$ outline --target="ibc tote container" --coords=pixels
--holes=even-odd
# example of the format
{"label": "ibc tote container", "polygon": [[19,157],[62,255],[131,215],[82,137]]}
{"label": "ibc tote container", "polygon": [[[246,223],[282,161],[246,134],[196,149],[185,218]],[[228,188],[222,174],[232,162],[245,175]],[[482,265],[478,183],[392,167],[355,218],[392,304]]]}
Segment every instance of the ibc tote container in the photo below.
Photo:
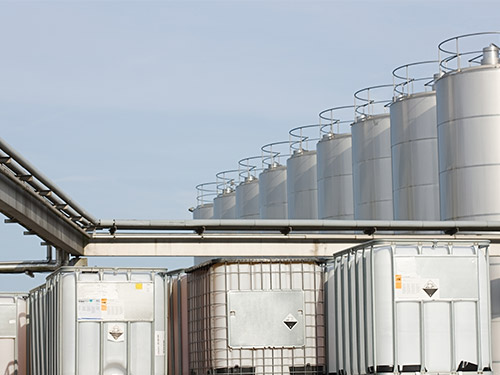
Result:
{"label": "ibc tote container", "polygon": [[26,340],[27,306],[27,294],[17,293],[0,293],[0,375],[27,375],[27,344]]}
{"label": "ibc tote container", "polygon": [[181,270],[173,271],[168,274],[168,340],[168,375],[189,375],[188,336],[188,320],[187,275]]}
{"label": "ibc tote container", "polygon": [[328,268],[327,294],[329,346],[329,373],[346,374],[391,373],[401,372],[446,373],[467,372],[482,373],[491,371],[489,282],[488,269],[488,242],[470,243],[456,241],[442,242],[423,242],[415,240],[392,242],[374,241],[348,250],[335,256],[333,263]]}
{"label": "ibc tote container", "polygon": [[324,269],[318,259],[217,259],[187,270],[189,291],[188,306],[189,321],[190,369],[192,375],[217,374],[291,374],[325,374],[325,346],[323,288]]}
{"label": "ibc tote container", "polygon": [[47,277],[46,284],[30,292],[30,307],[32,373],[38,375],[86,375],[90,374],[113,375],[164,375],[166,371],[165,340],[166,327],[165,270],[93,268],[81,267],[64,267]]}

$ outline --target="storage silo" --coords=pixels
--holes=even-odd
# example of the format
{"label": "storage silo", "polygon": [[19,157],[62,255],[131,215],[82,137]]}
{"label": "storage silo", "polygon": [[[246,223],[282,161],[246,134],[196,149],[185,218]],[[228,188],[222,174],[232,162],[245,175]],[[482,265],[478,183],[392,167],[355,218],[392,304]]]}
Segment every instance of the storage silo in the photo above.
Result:
{"label": "storage silo", "polygon": [[469,34],[448,39],[439,44],[440,58],[440,76],[435,82],[437,97],[437,118],[439,161],[441,220],[500,220],[500,197],[498,190],[500,179],[500,67],[499,50],[500,32],[487,33]]}
{"label": "storage silo", "polygon": [[227,171],[222,171],[216,174],[218,195],[214,198],[213,215],[213,219],[236,219],[236,200],[235,185],[238,180],[238,170],[225,170]]}
{"label": "storage silo", "polygon": [[319,219],[349,220],[354,218],[352,170],[352,139],[350,129],[354,111],[353,105],[332,108],[323,111],[319,114],[320,122],[327,121],[320,126],[321,138],[317,144],[317,159],[318,215]]}
{"label": "storage silo", "polygon": [[289,141],[281,141],[267,144],[261,147],[263,154],[263,165],[264,169],[259,176],[259,207],[261,219],[288,219],[287,196],[287,169],[285,165],[281,164],[282,161],[289,157]]}
{"label": "storage silo", "polygon": [[[317,200],[317,171],[316,150],[308,150],[309,143],[311,146],[319,139],[319,124],[312,125],[306,125],[294,128],[289,131],[290,137],[290,149],[291,155],[287,162],[287,193],[288,215],[289,219],[318,219]],[[305,134],[309,133],[313,130],[317,132],[313,137]]]}
{"label": "storage silo", "polygon": [[392,162],[393,204],[394,220],[440,220],[439,203],[438,149],[437,142],[436,93],[433,88],[433,78],[438,68],[438,61],[426,61],[400,66],[393,71],[394,83],[394,94],[390,109],[390,125]]}
{"label": "storage silo", "polygon": [[389,111],[387,107],[391,101],[393,85],[380,85],[362,89],[355,93],[355,121],[351,127],[352,139],[353,185],[354,219],[359,220],[393,220],[392,194],[390,119]]}
{"label": "storage silo", "polygon": [[193,211],[193,219],[213,219],[213,208],[214,210],[213,200],[217,195],[217,182],[209,182],[207,183],[203,183],[196,186],[197,192],[197,205]]}
{"label": "storage silo", "polygon": [[241,169],[240,174],[239,172],[241,183],[235,188],[236,200],[236,219],[260,219],[259,200],[259,181],[256,175],[262,169],[256,165],[261,164],[261,159],[260,155],[255,157],[248,157],[240,160],[238,163]]}

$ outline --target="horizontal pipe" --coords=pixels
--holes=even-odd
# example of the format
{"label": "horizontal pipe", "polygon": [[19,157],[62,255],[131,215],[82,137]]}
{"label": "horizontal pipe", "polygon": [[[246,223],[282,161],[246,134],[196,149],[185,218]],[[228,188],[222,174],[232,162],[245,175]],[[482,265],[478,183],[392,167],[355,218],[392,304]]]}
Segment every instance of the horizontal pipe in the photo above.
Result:
{"label": "horizontal pipe", "polygon": [[20,165],[40,181],[70,206],[74,208],[79,213],[93,224],[98,220],[95,218],[78,205],[50,180],[43,174],[39,171],[28,161],[17,152],[0,137],[0,148],[4,151],[11,157]]}
{"label": "horizontal pipe", "polygon": [[215,220],[97,220],[95,229],[126,230],[192,230],[197,231],[201,229],[206,230],[250,230],[271,231],[275,230],[288,232],[292,231],[308,231],[312,230],[335,231],[342,230],[365,231],[425,231],[482,232],[500,232],[500,221],[420,221],[362,220],[266,220],[262,219],[252,220],[243,219],[227,220]]}
{"label": "horizontal pipe", "polygon": [[31,261],[4,261],[0,262],[0,273],[26,273],[30,274],[34,273],[51,272],[56,270],[66,263],[67,259],[67,254],[61,250],[57,250],[56,260],[51,260],[51,255],[47,254],[47,260]]}

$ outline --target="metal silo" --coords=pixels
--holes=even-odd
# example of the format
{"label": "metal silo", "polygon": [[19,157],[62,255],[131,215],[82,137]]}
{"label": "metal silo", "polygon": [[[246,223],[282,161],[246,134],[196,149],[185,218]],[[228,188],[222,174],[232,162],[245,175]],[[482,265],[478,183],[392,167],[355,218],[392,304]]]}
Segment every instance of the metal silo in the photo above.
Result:
{"label": "metal silo", "polygon": [[217,188],[216,190],[217,183],[213,182],[203,183],[196,186],[197,192],[197,206],[192,210],[193,214],[193,219],[213,219],[213,209],[214,207],[213,203],[213,199],[217,196]]}
{"label": "metal silo", "polygon": [[317,200],[317,170],[316,151],[307,150],[309,142],[318,140],[318,136],[310,137],[303,134],[313,129],[318,130],[319,124],[307,125],[292,129],[289,133],[291,137],[290,148],[292,154],[287,161],[287,187],[288,219],[318,219]]}
{"label": "metal silo", "polygon": [[500,69],[499,50],[500,32],[471,34],[450,38],[439,44],[440,60],[440,76],[435,82],[437,97],[437,118],[439,161],[441,220],[500,220],[500,197],[498,190],[500,179]]}
{"label": "metal silo", "polygon": [[356,117],[351,129],[352,135],[353,187],[354,215],[355,220],[391,220],[393,216],[392,197],[391,154],[390,127],[390,117],[387,106],[392,96],[392,85],[382,85],[366,88],[358,91],[354,94],[356,107],[355,112]]}
{"label": "metal silo", "polygon": [[320,219],[347,220],[354,218],[353,195],[352,168],[352,140],[349,126],[352,122],[353,112],[353,105],[332,108],[322,111],[319,115],[321,121],[326,119],[326,124],[320,125],[321,138],[317,144],[317,161],[318,215]]}
{"label": "metal silo", "polygon": [[259,197],[260,219],[288,219],[287,198],[287,170],[286,166],[281,164],[281,161],[289,156],[289,140],[267,144],[261,147],[263,154],[263,165],[264,169],[259,176]]}
{"label": "metal silo", "polygon": [[213,219],[236,219],[236,200],[235,185],[238,178],[238,170],[226,170],[216,174],[218,195],[214,198]]}
{"label": "metal silo", "polygon": [[256,173],[262,168],[258,168],[256,164],[261,164],[261,159],[260,155],[255,157],[250,157],[242,159],[238,163],[242,169],[239,174],[242,181],[235,189],[236,197],[236,218],[241,219],[259,219],[260,215],[259,208],[259,182]]}
{"label": "metal silo", "polygon": [[439,61],[427,61],[404,65],[397,68],[393,71],[394,83],[394,92],[393,101],[390,107],[390,125],[392,160],[393,200],[393,211],[395,220],[440,220],[439,207],[438,147],[437,142],[436,97],[432,84],[434,75],[437,71]]}

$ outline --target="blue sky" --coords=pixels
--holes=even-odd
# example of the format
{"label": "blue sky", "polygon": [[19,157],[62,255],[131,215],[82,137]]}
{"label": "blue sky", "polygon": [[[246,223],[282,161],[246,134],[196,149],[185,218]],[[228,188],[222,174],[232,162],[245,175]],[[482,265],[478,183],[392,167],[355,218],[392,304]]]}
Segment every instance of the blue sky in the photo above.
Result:
{"label": "blue sky", "polygon": [[[398,65],[437,58],[437,44],[448,37],[473,32],[497,29],[500,2],[466,1],[270,1],[0,1],[0,135],[95,217],[106,219],[190,219],[187,208],[196,204],[195,184],[214,180],[218,171],[237,168],[237,161],[245,157],[259,155],[262,144],[288,139],[288,130],[299,125],[317,122],[317,113],[326,108],[353,103],[353,92],[367,86],[392,82],[391,71]],[[22,228],[1,223],[0,228],[0,259],[38,259],[44,255],[37,238],[22,236]],[[99,260],[90,264],[146,264],[173,268],[190,263],[189,259]],[[24,276],[0,276],[2,290],[27,289],[43,282],[43,277],[32,280]]]}

